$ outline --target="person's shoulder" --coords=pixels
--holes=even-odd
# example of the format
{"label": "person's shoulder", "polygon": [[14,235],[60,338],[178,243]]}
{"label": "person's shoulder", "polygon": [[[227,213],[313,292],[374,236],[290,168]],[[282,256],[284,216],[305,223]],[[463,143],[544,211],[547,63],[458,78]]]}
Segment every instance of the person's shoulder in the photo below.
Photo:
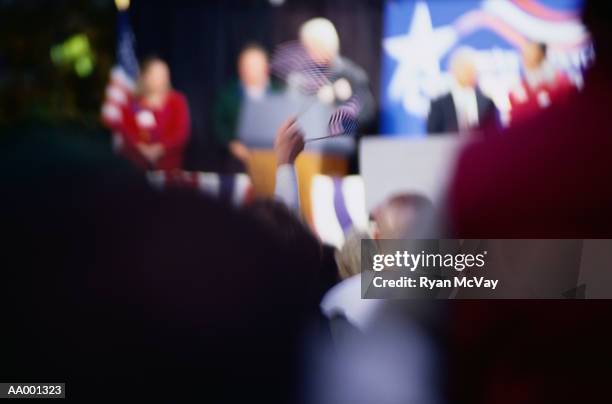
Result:
{"label": "person's shoulder", "polygon": [[242,91],[242,87],[239,80],[236,78],[232,78],[231,80],[224,84],[218,89],[216,93],[217,101],[227,101],[231,100],[232,102],[241,97]]}
{"label": "person's shoulder", "polygon": [[348,58],[344,56],[338,56],[338,64],[342,67],[346,69],[354,70],[359,71],[364,71],[357,63]]}
{"label": "person's shoulder", "polygon": [[168,104],[169,104],[174,107],[186,107],[189,105],[186,97],[182,92],[173,89],[169,92],[168,97]]}
{"label": "person's shoulder", "polygon": [[487,95],[478,85],[475,89],[475,92],[476,96],[480,98],[484,101],[488,103],[493,103],[493,102],[492,98]]}
{"label": "person's shoulder", "polygon": [[175,89],[171,89],[168,96],[169,98],[169,100],[174,101],[182,102],[186,101],[186,96],[180,91]]}
{"label": "person's shoulder", "polygon": [[452,101],[452,93],[450,92],[446,92],[436,96],[430,100],[430,103],[432,107],[442,105],[447,102]]}
{"label": "person's shoulder", "polygon": [[285,90],[285,86],[283,82],[273,77],[270,79],[270,83],[269,87],[271,92],[274,93],[279,93]]}
{"label": "person's shoulder", "polygon": [[346,72],[353,76],[357,79],[367,79],[367,74],[365,70],[359,65],[355,62],[343,56],[338,56],[338,62],[341,69]]}

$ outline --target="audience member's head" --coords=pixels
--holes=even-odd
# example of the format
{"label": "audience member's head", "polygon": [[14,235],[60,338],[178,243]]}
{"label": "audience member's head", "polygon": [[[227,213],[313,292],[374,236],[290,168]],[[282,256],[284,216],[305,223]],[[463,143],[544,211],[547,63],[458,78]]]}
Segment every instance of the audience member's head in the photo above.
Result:
{"label": "audience member's head", "polygon": [[269,84],[269,70],[268,55],[265,49],[261,46],[257,44],[250,44],[243,48],[238,57],[238,72],[240,81],[244,87],[256,89],[263,89]]}
{"label": "audience member's head", "polygon": [[374,211],[372,215],[377,227],[375,237],[382,239],[397,239],[408,238],[413,234],[418,223],[430,216],[433,209],[433,203],[427,198],[418,194],[400,194],[390,198]]}
{"label": "audience member's head", "polygon": [[477,71],[475,64],[475,58],[474,51],[468,48],[461,48],[453,53],[450,62],[450,71],[455,81],[459,86],[471,88],[472,87],[476,87],[478,78]]}
{"label": "audience member's head", "polygon": [[612,33],[609,26],[612,22],[612,5],[609,1],[593,0],[588,0],[584,3],[583,12],[583,21],[591,33],[594,44],[596,59],[596,63],[602,65],[610,65],[612,62]]}
{"label": "audience member's head", "polygon": [[338,34],[332,22],[324,18],[314,18],[304,23],[301,27],[299,33],[299,38],[302,44],[310,56],[316,62],[325,65],[330,63],[339,55],[340,43]]}
{"label": "audience member's head", "polygon": [[320,249],[320,243],[314,236],[310,230],[300,220],[284,203],[273,199],[258,199],[245,207],[246,211],[265,228],[267,228],[278,237],[284,243],[293,247],[306,250],[312,248]]}
{"label": "audience member's head", "polygon": [[337,282],[338,276],[337,269],[332,248],[321,243],[304,223],[300,220],[298,216],[283,203],[273,199],[259,199],[244,208],[248,215],[261,225],[262,230],[266,230],[267,235],[277,241],[283,250],[283,255],[300,256],[300,264],[311,268],[318,280],[313,293],[320,299],[330,286]]}
{"label": "audience member's head", "polygon": [[546,59],[547,53],[547,46],[545,43],[533,42],[528,42],[521,49],[523,65],[528,70],[536,70],[543,64]]}
{"label": "audience member's head", "polygon": [[[97,145],[70,135],[30,136],[18,146],[0,150],[0,172],[4,189],[0,212],[3,229],[13,235],[6,258],[18,263],[19,270],[5,274],[14,286],[0,289],[0,307],[17,315],[13,327],[2,332],[0,379],[14,378],[35,379],[37,373],[69,383],[71,399],[76,402],[107,402],[119,394],[128,401],[192,402],[204,380],[208,402],[244,403],[253,398],[272,403],[297,402],[303,342],[303,330],[317,311],[320,291],[313,287],[314,260],[305,242],[296,242],[294,249],[252,218],[221,203],[183,190],[169,189],[161,193],[150,190],[142,178]],[[15,170],[18,161],[38,161],[37,167]],[[61,313],[61,320],[51,321],[48,313]],[[49,200],[34,210],[34,201]],[[35,332],[24,321],[36,322]],[[62,355],[50,354],[49,345]],[[239,381],[236,375],[242,373],[249,376]],[[113,383],[112,392],[101,387]],[[75,215],[75,203],[83,214]]]}
{"label": "audience member's head", "polygon": [[361,240],[371,238],[367,232],[355,230],[354,229],[349,232],[341,249],[336,251],[335,256],[335,260],[338,268],[338,272],[341,279],[346,279],[358,274],[361,272]]}
{"label": "audience member's head", "polygon": [[151,57],[146,59],[145,59],[141,65],[141,71],[139,81],[139,89],[142,95],[146,97],[151,96],[166,94],[171,88],[170,72],[167,63],[158,57]]}

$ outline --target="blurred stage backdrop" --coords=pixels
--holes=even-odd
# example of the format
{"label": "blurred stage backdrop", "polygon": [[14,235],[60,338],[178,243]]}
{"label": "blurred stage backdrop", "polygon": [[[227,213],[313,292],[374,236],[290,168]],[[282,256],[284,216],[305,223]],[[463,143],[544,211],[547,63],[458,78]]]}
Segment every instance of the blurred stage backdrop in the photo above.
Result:
{"label": "blurred stage backdrop", "polygon": [[[216,154],[211,128],[211,106],[219,89],[235,75],[236,55],[244,44],[257,40],[271,51],[276,44],[296,38],[300,24],[315,16],[327,17],[336,25],[341,41],[341,53],[363,67],[369,76],[373,93],[379,101],[377,122],[361,131],[369,133],[422,135],[430,99],[445,91],[449,55],[458,47],[467,46],[477,49],[481,86],[503,110],[507,105],[507,91],[519,79],[520,59],[517,49],[526,38],[549,43],[551,60],[579,82],[581,69],[591,56],[588,37],[579,21],[579,0],[211,0],[131,0],[129,21],[135,36],[135,51],[138,58],[155,55],[165,58],[171,67],[174,86],[188,97],[192,118],[192,135],[187,154],[186,169],[207,170]],[[0,128],[18,121],[40,121],[63,125],[68,122],[103,133],[98,124],[99,111],[110,69],[117,59],[115,52],[117,16],[114,0],[0,0]]]}
{"label": "blurred stage backdrop", "polygon": [[[129,20],[135,39],[135,53],[139,59],[154,55],[167,59],[171,69],[173,84],[188,97],[192,118],[192,134],[187,153],[186,169],[205,170],[213,167],[216,152],[211,129],[210,112],[217,92],[236,75],[236,58],[241,47],[256,40],[271,51],[280,42],[297,39],[298,29],[303,22],[317,16],[327,17],[335,23],[340,36],[342,53],[363,67],[369,75],[374,94],[378,99],[383,0],[131,0]],[[2,132],[23,133],[23,123],[40,127],[55,126],[66,132],[70,126],[73,133],[96,134],[102,139],[109,138],[97,122],[109,71],[117,59],[115,50],[117,14],[114,0],[0,0],[0,128]],[[378,127],[375,123],[370,132],[375,132]]]}
{"label": "blurred stage backdrop", "polygon": [[130,11],[139,57],[155,54],[167,60],[172,70],[173,84],[188,97],[192,115],[192,138],[187,157],[187,169],[208,169],[209,164],[214,165],[215,147],[211,134],[210,118],[211,105],[217,92],[235,75],[236,59],[240,49],[246,44],[253,41],[259,42],[270,51],[281,42],[297,39],[298,30],[301,24],[311,18],[321,16],[328,18],[336,25],[341,42],[341,53],[362,66],[368,72],[376,97],[378,93],[383,0],[272,0],[210,0],[204,1],[182,0],[173,1],[149,0],[133,0]]}
{"label": "blurred stage backdrop", "polygon": [[392,135],[405,134],[418,136],[425,134],[425,123],[431,99],[448,90],[448,60],[453,51],[461,47],[468,47],[476,50],[476,62],[481,89],[494,100],[502,115],[509,108],[507,95],[512,87],[518,83],[521,65],[519,49],[526,39],[547,44],[550,62],[567,72],[577,84],[581,84],[581,72],[590,59],[592,52],[587,34],[580,21],[580,0],[434,0],[427,1],[403,0],[386,0],[384,7],[384,27],[380,106],[380,133]]}

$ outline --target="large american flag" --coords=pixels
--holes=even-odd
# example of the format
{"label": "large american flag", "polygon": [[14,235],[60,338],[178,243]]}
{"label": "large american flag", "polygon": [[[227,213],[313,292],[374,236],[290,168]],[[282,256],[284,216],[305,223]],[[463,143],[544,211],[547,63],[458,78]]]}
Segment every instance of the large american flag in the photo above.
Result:
{"label": "large american flag", "polygon": [[135,81],[138,75],[139,66],[135,50],[135,38],[130,24],[128,11],[119,11],[117,17],[117,34],[116,55],[117,59],[116,66],[119,69],[133,82]]}
{"label": "large american flag", "polygon": [[121,105],[124,105],[134,93],[139,70],[139,66],[135,48],[135,38],[130,24],[128,10],[118,11],[117,19],[116,63],[111,71],[109,83],[106,88],[105,101],[102,108],[102,116],[104,120],[111,123],[116,122],[121,120]]}

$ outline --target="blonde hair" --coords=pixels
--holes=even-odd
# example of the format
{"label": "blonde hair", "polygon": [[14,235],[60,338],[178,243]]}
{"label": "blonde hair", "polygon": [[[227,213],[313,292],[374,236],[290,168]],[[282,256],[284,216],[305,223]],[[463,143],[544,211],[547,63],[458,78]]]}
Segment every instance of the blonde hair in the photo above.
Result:
{"label": "blonde hair", "polygon": [[347,236],[345,242],[340,250],[336,250],[335,255],[335,259],[338,269],[338,274],[342,280],[349,278],[360,273],[361,273],[361,240],[370,238],[370,235],[366,232],[352,229]]}

